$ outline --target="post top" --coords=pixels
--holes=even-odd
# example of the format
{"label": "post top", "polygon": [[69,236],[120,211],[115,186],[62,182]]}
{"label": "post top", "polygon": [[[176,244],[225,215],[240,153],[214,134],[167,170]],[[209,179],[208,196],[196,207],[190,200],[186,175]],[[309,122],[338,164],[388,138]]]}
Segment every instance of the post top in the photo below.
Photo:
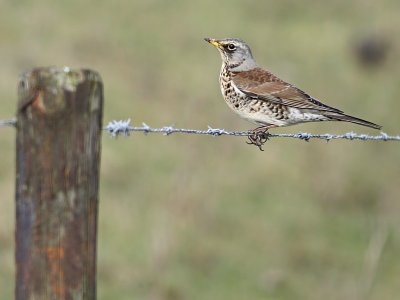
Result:
{"label": "post top", "polygon": [[[100,74],[96,71],[89,69],[74,69],[67,66],[61,67],[49,66],[51,67],[40,67],[29,70],[21,74],[18,87],[19,102],[18,107],[19,110],[23,109],[29,105],[34,100],[40,96],[41,91],[46,91],[46,94],[53,94],[53,99],[58,99],[57,95],[66,92],[75,92],[79,85],[84,82],[103,83]],[[58,103],[52,103],[52,105]]]}

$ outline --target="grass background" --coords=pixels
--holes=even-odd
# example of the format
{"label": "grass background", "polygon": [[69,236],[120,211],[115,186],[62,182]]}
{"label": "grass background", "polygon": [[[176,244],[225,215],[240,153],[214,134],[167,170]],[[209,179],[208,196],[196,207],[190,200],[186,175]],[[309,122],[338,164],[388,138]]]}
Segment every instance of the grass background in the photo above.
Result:
{"label": "grass background", "polygon": [[[245,138],[174,135],[170,136],[137,134],[132,137],[116,139],[103,135],[98,253],[98,299],[396,299],[400,292],[400,184],[399,144],[375,142],[273,140],[265,145],[265,153],[245,144]],[[241,37],[249,43],[258,62],[318,98],[353,115],[381,124],[387,134],[399,134],[400,5],[398,0],[270,1],[205,0],[201,2],[148,0],[126,1],[2,1],[0,35],[0,79],[1,119],[13,118],[16,105],[16,84],[20,73],[33,67],[50,65],[93,68],[101,73],[105,84],[105,125],[109,120],[132,118],[137,125],[143,122],[153,126],[174,125],[178,127],[204,128],[208,125],[233,130],[245,130],[254,126],[236,117],[223,102],[217,81],[220,65],[219,53],[203,41],[203,37]],[[1,153],[0,168],[0,299],[12,299],[14,284],[14,129],[4,128],[0,130]],[[353,49],[358,40],[371,34],[384,37],[389,43],[388,57],[381,65],[366,68],[356,61]],[[302,125],[273,131],[286,132],[341,133],[346,132],[377,133],[351,124],[328,123]]]}

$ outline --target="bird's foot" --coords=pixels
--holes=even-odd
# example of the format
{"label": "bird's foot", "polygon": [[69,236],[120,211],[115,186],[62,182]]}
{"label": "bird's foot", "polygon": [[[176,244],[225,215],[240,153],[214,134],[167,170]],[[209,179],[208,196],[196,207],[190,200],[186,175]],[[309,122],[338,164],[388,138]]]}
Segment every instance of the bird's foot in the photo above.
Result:
{"label": "bird's foot", "polygon": [[250,141],[246,143],[248,144],[257,146],[260,150],[260,151],[264,151],[262,148],[262,147],[269,139],[269,135],[268,131],[269,127],[263,126],[261,127],[259,127],[249,132],[248,139]]}

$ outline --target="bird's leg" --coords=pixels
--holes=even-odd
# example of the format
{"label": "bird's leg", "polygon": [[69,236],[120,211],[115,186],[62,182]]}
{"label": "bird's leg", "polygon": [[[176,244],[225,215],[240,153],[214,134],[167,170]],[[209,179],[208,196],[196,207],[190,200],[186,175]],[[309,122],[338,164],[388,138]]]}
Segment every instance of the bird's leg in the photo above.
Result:
{"label": "bird's leg", "polygon": [[272,125],[265,125],[256,128],[253,130],[249,131],[249,135],[248,136],[249,142],[246,143],[249,144],[254,145],[258,147],[262,151],[265,151],[261,148],[266,142],[269,138],[268,128],[272,128],[276,126]]}

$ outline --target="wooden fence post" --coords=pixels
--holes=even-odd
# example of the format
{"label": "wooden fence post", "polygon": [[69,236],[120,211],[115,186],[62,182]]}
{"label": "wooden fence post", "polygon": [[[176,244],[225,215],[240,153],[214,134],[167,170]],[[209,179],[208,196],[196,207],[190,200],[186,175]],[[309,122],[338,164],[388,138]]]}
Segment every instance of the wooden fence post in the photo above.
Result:
{"label": "wooden fence post", "polygon": [[15,299],[19,300],[32,299],[96,299],[96,250],[100,149],[100,140],[102,128],[103,88],[101,78],[97,72],[89,70],[74,70],[50,67],[51,68],[38,68],[27,72],[21,76],[18,88],[19,99],[17,117],[16,160],[16,253],[16,276]]}

